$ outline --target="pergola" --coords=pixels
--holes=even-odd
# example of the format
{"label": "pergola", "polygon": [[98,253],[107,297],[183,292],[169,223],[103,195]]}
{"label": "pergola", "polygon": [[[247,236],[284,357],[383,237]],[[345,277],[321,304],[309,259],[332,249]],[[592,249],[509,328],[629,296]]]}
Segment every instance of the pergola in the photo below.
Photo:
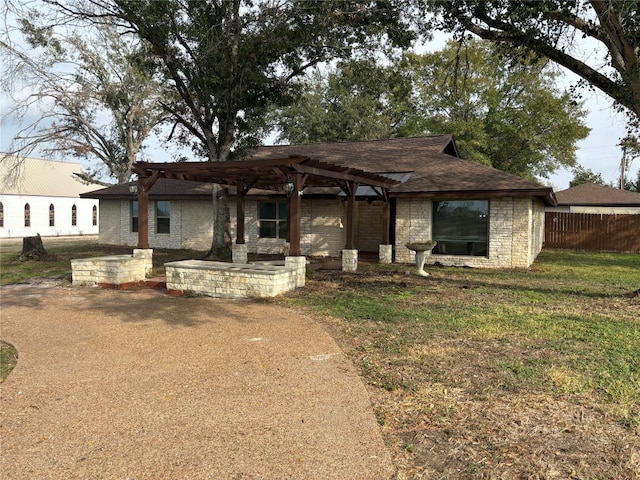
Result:
{"label": "pergola", "polygon": [[138,233],[138,248],[145,249],[149,248],[148,233],[148,200],[149,190],[159,178],[176,179],[235,186],[237,215],[236,244],[244,244],[245,204],[245,197],[251,188],[284,192],[285,184],[289,182],[293,184],[292,194],[288,194],[289,208],[289,255],[294,256],[301,256],[300,238],[301,226],[301,198],[304,187],[338,187],[345,193],[347,200],[347,224],[345,249],[355,249],[354,231],[356,192],[359,186],[368,186],[384,201],[383,218],[383,243],[389,245],[390,210],[388,199],[389,188],[401,182],[378,174],[339,165],[318,161],[306,156],[292,156],[285,158],[212,162],[193,162],[161,163],[139,162],[133,165],[132,170],[138,177],[139,226]]}

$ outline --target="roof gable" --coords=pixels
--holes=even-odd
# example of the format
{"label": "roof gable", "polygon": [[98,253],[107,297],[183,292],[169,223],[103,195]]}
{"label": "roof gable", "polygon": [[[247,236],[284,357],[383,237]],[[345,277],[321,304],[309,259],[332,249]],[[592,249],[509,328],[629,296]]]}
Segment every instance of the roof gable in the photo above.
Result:
{"label": "roof gable", "polygon": [[582,184],[556,193],[558,205],[602,206],[640,206],[640,193],[633,192],[607,186],[595,184]]}

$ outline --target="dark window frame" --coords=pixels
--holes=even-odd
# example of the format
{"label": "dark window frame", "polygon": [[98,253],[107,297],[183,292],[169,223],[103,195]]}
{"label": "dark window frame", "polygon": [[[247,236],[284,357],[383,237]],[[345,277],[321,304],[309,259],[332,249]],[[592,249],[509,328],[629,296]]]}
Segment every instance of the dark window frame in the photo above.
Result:
{"label": "dark window frame", "polygon": [[490,201],[486,199],[471,200],[453,199],[453,200],[432,201],[432,239],[438,243],[432,250],[432,255],[478,256],[488,258],[489,246]]}
{"label": "dark window frame", "polygon": [[258,202],[258,238],[264,238],[281,239],[286,240],[288,232],[288,202],[281,200],[271,200],[267,201],[262,201]]}
{"label": "dark window frame", "polygon": [[24,227],[30,227],[31,225],[31,217],[30,212],[31,214],[29,202],[24,205]]}
{"label": "dark window frame", "polygon": [[[156,216],[156,233],[165,235],[171,233],[171,201],[167,200],[158,200],[155,202],[156,204],[155,212]],[[160,205],[166,205],[167,211],[161,210]]]}
{"label": "dark window frame", "polygon": [[137,200],[132,200],[130,204],[130,217],[131,219],[130,223],[131,233],[138,233],[139,223],[139,205]]}

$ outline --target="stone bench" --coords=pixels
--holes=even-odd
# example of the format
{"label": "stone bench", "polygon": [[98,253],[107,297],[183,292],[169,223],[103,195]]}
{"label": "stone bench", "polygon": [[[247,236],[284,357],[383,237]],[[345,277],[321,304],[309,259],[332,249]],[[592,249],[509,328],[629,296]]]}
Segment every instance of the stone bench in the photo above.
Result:
{"label": "stone bench", "polygon": [[207,261],[200,260],[186,260],[166,263],[167,291],[170,295],[190,293],[220,298],[260,298],[273,297],[297,287],[298,274],[295,268],[280,265],[260,264],[247,264]]}
{"label": "stone bench", "polygon": [[115,255],[71,260],[72,276],[72,285],[77,286],[101,286],[107,288],[125,288],[143,281],[152,268],[152,250],[140,249],[135,249],[132,255]]}

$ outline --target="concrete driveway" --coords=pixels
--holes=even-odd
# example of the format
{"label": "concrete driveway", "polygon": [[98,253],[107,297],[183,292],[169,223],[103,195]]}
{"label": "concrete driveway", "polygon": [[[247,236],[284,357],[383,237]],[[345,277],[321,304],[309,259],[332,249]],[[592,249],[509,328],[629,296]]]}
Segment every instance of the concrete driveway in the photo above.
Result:
{"label": "concrete driveway", "polygon": [[19,364],[0,388],[0,479],[391,479],[394,473],[391,458],[383,442],[364,385],[331,337],[311,318],[296,311],[261,302],[169,297],[152,290],[122,291],[42,285],[1,287],[0,338],[13,344],[19,351]]}

